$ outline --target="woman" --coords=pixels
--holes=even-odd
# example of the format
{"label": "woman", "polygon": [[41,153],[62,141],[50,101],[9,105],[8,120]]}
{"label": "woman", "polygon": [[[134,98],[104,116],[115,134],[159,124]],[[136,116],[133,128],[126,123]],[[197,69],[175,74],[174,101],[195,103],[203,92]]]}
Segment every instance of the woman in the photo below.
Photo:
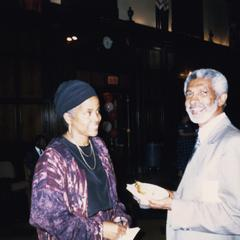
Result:
{"label": "woman", "polygon": [[118,201],[114,171],[110,159],[107,148],[100,138],[96,137],[101,117],[99,110],[100,107],[99,100],[95,91],[88,83],[78,80],[71,80],[62,83],[58,88],[54,97],[55,111],[59,117],[63,117],[67,130],[62,136],[52,140],[39,160],[36,166],[33,182],[32,193],[32,202],[30,218],[30,223],[37,228],[38,238],[42,240],[52,239],[73,240],[92,239],[90,240],[107,239],[115,239],[124,234],[131,218],[126,214],[124,205]]}

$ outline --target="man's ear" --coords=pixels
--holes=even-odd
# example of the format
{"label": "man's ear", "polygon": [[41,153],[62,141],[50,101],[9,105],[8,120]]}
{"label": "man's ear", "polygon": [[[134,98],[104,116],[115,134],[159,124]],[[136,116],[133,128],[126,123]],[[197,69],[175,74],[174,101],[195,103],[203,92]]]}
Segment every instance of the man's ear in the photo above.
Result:
{"label": "man's ear", "polygon": [[218,106],[223,107],[226,103],[227,97],[228,97],[227,93],[223,93],[218,99]]}
{"label": "man's ear", "polygon": [[71,117],[70,113],[66,112],[63,114],[63,117],[65,121],[69,126],[71,122]]}

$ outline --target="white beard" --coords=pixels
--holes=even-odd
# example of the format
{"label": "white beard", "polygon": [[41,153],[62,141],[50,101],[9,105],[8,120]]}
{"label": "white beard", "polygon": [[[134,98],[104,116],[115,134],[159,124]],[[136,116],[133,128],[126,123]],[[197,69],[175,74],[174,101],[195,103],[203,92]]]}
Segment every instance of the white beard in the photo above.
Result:
{"label": "white beard", "polygon": [[[202,124],[208,121],[213,115],[216,111],[218,107],[218,103],[217,98],[211,106],[206,106],[201,104],[197,104],[197,105],[193,107],[188,106],[187,105],[186,110],[192,122],[198,124]],[[197,109],[199,112],[196,114],[192,114],[192,109]],[[201,109],[204,109],[202,112]]]}

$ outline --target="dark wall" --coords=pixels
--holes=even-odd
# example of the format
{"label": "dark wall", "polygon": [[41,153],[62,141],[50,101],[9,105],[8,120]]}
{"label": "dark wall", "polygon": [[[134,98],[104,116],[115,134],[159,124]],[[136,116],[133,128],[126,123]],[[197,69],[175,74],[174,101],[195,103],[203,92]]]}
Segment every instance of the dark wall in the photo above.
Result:
{"label": "dark wall", "polygon": [[188,0],[184,0],[180,1],[176,0],[172,0],[172,28],[174,32],[179,33],[185,34],[203,39],[203,5],[202,0],[194,0],[196,1]]}
{"label": "dark wall", "polygon": [[[160,143],[163,152],[165,165],[174,165],[175,161],[176,127],[184,110],[183,81],[188,71],[204,67],[211,67],[222,71],[228,78],[230,82],[230,93],[227,111],[237,125],[239,124],[238,95],[239,84],[237,71],[238,63],[232,59],[238,58],[239,53],[223,47],[170,33],[166,33],[132,23],[124,22],[95,22],[84,28],[75,23],[69,22],[64,24],[47,22],[46,19],[27,15],[14,23],[2,24],[2,32],[5,37],[0,39],[1,64],[0,99],[0,114],[1,120],[0,129],[2,133],[0,137],[1,144],[7,153],[15,144],[19,147],[21,154],[20,160],[14,153],[8,158],[20,165],[23,161],[25,146],[30,143],[36,134],[46,133],[50,138],[55,135],[56,129],[52,103],[53,95],[59,83],[65,80],[80,78],[89,82],[96,88],[102,100],[105,92],[109,92],[114,95],[118,107],[116,120],[118,125],[119,139],[110,134],[103,134],[114,155],[117,156],[116,152],[121,151],[123,156],[130,159],[127,163],[132,172],[146,163],[144,157],[146,145],[151,142]],[[101,41],[106,34],[113,39],[113,45],[111,49],[105,49]],[[110,85],[107,81],[109,75],[116,76],[119,80],[117,85]],[[65,38],[74,32],[78,37],[78,41],[69,43]],[[103,112],[104,120],[109,120],[107,115]],[[129,106],[129,113],[125,112]]]}

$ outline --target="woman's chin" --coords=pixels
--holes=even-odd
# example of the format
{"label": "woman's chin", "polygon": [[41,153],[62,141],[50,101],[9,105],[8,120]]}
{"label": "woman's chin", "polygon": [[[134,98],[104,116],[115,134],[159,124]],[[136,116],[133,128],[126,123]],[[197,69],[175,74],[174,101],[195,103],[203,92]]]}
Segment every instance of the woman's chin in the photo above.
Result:
{"label": "woman's chin", "polygon": [[93,131],[90,133],[89,134],[90,137],[94,137],[98,135],[98,131]]}

